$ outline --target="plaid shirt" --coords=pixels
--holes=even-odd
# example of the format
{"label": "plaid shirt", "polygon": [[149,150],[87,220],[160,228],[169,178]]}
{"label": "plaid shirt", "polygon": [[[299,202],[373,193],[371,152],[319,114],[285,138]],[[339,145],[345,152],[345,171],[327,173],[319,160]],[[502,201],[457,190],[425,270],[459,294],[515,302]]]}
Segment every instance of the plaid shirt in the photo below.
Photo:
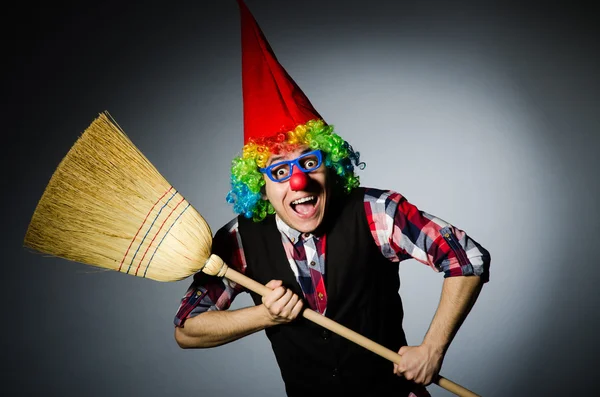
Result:
{"label": "plaid shirt", "polygon": [[[367,220],[374,240],[384,256],[394,263],[412,258],[430,267],[437,272],[443,272],[445,276],[478,275],[487,283],[490,260],[490,254],[461,230],[436,217],[421,211],[397,192],[372,189],[365,190],[364,204]],[[311,309],[323,314],[327,306],[327,295],[324,283],[326,242],[326,236],[318,236],[308,233],[301,233],[291,228],[276,216],[276,223],[281,235],[282,242],[289,264],[303,291],[305,301]],[[227,310],[236,295],[246,289],[231,281],[207,276],[203,272],[198,272],[182,300],[174,320],[175,326],[182,326],[186,319],[208,310]],[[223,227],[229,232],[233,249],[229,258],[222,258],[231,267],[244,274],[246,265],[242,243],[239,233],[237,217]]]}
{"label": "plaid shirt", "polygon": [[[487,283],[490,260],[490,254],[461,230],[436,217],[421,211],[397,192],[369,189],[365,191],[364,204],[367,220],[374,240],[384,256],[392,262],[398,262],[411,258],[431,267],[435,272],[443,272],[445,276],[476,275],[481,276],[483,281]],[[281,235],[281,240],[290,266],[303,291],[305,301],[310,308],[320,313],[325,313],[327,305],[327,295],[324,283],[326,242],[326,235],[318,236],[308,233],[301,233],[291,228],[276,216],[276,223]],[[223,310],[228,309],[236,295],[245,289],[226,279],[217,279],[198,272],[182,300],[174,320],[175,326],[182,326],[186,319],[208,310]],[[243,273],[247,269],[236,217],[224,227],[229,233],[232,250],[230,258],[223,258],[228,265]],[[425,387],[415,384],[408,397],[431,397]]]}

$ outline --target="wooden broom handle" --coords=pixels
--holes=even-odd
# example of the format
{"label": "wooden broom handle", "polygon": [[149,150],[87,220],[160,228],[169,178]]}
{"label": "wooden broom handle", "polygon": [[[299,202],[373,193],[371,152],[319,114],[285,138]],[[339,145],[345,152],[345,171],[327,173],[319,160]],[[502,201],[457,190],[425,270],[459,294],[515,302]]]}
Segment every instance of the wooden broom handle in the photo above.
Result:
{"label": "wooden broom handle", "polygon": [[[302,312],[303,317],[367,349],[392,362],[399,364],[402,358],[399,354],[373,341],[350,329],[314,311],[309,308],[305,308]],[[266,296],[272,290],[237,271],[228,267],[221,258],[213,254],[210,256],[202,270],[204,273],[215,276],[224,277],[262,296]],[[434,382],[441,387],[461,397],[480,397],[480,396],[458,384],[448,379],[438,375]]]}

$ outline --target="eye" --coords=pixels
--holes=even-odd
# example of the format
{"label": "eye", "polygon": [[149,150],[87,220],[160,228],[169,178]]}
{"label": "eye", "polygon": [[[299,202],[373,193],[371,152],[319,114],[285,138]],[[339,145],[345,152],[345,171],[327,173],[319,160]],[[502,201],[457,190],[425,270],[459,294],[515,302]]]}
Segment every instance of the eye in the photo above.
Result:
{"label": "eye", "polygon": [[301,165],[303,169],[307,170],[311,170],[317,167],[319,163],[318,162],[318,158],[315,156],[310,155],[312,156],[308,156],[301,159]]}
{"label": "eye", "polygon": [[283,165],[272,170],[272,175],[278,180],[282,179],[288,176],[289,172],[289,166],[285,165]]}
{"label": "eye", "polygon": [[316,166],[317,162],[317,161],[313,159],[310,159],[304,162],[304,167],[307,168],[312,168]]}

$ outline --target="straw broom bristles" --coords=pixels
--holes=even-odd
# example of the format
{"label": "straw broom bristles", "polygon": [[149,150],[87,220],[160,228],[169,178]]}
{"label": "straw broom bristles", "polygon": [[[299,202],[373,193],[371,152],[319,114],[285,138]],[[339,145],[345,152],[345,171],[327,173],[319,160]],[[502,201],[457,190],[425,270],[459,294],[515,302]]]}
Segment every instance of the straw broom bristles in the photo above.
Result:
{"label": "straw broom bristles", "polygon": [[25,236],[24,245],[37,251],[73,261],[161,281],[174,281],[183,279],[199,270],[210,255],[212,236],[210,228],[203,218],[168,182],[130,140],[108,113],[104,112],[97,117],[78,139],[56,169],[37,206]]}

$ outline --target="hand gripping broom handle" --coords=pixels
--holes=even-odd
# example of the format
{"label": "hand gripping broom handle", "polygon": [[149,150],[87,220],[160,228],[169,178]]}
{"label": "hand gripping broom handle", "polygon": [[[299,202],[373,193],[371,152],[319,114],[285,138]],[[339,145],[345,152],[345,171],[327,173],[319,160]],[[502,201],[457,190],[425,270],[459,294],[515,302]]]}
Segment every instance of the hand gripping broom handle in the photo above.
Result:
{"label": "hand gripping broom handle", "polygon": [[[324,316],[306,307],[302,313],[303,317],[349,340],[394,363],[400,363],[402,357],[395,352]],[[262,296],[266,295],[273,290],[228,267],[221,258],[213,254],[209,258],[202,269],[204,273],[215,276],[224,277]],[[458,396],[465,397],[478,397],[480,396],[467,389],[439,375],[433,382]]]}

